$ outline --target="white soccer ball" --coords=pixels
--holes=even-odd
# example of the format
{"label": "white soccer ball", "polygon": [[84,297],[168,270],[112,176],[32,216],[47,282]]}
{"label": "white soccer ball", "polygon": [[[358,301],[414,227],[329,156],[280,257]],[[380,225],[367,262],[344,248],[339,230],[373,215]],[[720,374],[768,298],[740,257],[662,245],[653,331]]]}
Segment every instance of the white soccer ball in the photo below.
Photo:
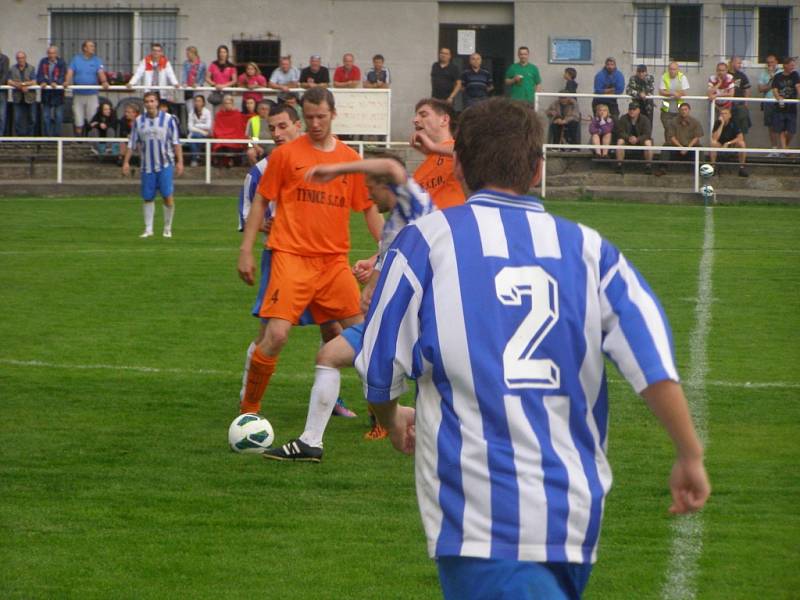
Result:
{"label": "white soccer ball", "polygon": [[711,198],[713,197],[715,193],[714,188],[710,185],[704,185],[700,190],[700,191],[704,198]]}
{"label": "white soccer ball", "polygon": [[699,172],[702,177],[712,177],[714,173],[714,167],[707,163],[704,164],[699,167]]}
{"label": "white soccer ball", "polygon": [[237,453],[261,453],[271,446],[275,438],[273,429],[269,421],[260,415],[252,413],[246,413],[235,418],[229,427],[228,438],[230,448]]}

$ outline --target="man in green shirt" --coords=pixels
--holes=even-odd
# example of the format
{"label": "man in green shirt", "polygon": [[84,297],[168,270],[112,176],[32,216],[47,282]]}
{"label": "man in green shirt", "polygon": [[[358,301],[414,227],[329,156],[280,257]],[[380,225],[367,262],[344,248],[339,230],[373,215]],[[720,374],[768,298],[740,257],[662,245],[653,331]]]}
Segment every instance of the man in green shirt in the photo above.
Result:
{"label": "man in green shirt", "polygon": [[535,93],[540,90],[541,82],[541,77],[538,68],[534,65],[528,62],[530,52],[528,47],[522,45],[518,50],[518,54],[519,62],[512,65],[508,68],[505,77],[505,83],[510,91],[510,98],[533,103],[535,98]]}

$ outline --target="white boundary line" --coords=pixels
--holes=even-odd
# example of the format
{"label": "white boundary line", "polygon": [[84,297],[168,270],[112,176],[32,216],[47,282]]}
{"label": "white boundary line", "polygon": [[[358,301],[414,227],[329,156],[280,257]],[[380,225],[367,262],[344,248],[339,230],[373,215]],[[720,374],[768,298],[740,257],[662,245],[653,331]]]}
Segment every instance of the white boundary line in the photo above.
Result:
{"label": "white boundary line", "polygon": [[[129,365],[94,364],[76,364],[54,363],[36,360],[23,360],[7,358],[0,358],[0,365],[39,368],[71,369],[76,370],[97,370],[124,371],[149,374],[207,375],[238,376],[240,372],[211,369],[170,368]],[[800,382],[783,382],[779,381],[765,382],[751,382],[717,381],[705,381],[706,387],[742,388],[747,389],[800,389]],[[298,380],[313,380],[313,371],[307,374],[297,373],[291,373],[279,371],[276,377]],[[609,383],[618,384],[628,384],[624,380],[609,378]],[[344,376],[350,371],[344,371]]]}
{"label": "white boundary line", "polygon": [[[704,212],[704,228],[702,252],[699,266],[697,303],[695,309],[696,322],[690,336],[690,362],[689,373],[684,385],[698,435],[704,446],[708,446],[707,406],[706,381],[708,370],[707,343],[711,323],[712,291],[712,279],[714,256],[714,215],[712,207],[705,207]],[[689,515],[676,517],[671,522],[672,539],[670,557],[667,567],[666,581],[662,589],[661,597],[666,600],[696,599],[696,584],[698,565],[703,546],[704,522],[701,512]]]}

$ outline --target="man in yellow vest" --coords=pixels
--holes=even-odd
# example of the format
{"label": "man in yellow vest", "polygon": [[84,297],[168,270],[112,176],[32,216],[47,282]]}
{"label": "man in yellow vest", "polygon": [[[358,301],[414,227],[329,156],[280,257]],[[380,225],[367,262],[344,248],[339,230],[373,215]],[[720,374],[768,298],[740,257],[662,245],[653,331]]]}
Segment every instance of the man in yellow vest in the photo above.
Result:
{"label": "man in yellow vest", "polygon": [[265,154],[264,146],[257,143],[261,140],[266,140],[270,139],[270,135],[268,122],[268,118],[271,106],[269,101],[263,100],[257,104],[256,114],[247,121],[245,136],[252,141],[248,144],[247,153],[248,161],[251,166],[256,164]]}
{"label": "man in yellow vest", "polygon": [[669,98],[661,101],[661,121],[664,128],[665,136],[665,146],[668,141],[667,134],[671,121],[678,116],[678,112],[679,106],[685,102],[681,98],[686,95],[689,88],[689,83],[686,77],[679,69],[678,63],[673,61],[669,63],[667,72],[662,75],[659,92],[660,95]]}

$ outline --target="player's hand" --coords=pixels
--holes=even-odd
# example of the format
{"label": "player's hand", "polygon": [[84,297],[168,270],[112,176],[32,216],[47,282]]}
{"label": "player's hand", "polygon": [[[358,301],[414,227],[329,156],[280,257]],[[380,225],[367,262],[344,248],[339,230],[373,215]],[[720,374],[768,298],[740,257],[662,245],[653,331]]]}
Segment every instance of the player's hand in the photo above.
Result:
{"label": "player's hand", "polygon": [[702,458],[679,459],[674,463],[669,483],[673,500],[669,510],[671,514],[683,514],[695,512],[701,509],[710,495],[711,489]]}
{"label": "player's hand", "polygon": [[122,175],[126,177],[130,175],[130,166],[128,162],[124,162],[122,166]]}
{"label": "player's hand", "polygon": [[392,443],[396,450],[408,455],[413,454],[415,449],[415,408],[399,405],[397,405],[394,422],[388,426],[389,436]]}
{"label": "player's hand", "polygon": [[175,171],[177,176],[181,176],[184,172],[184,164],[181,160],[176,163],[176,169]]}
{"label": "player's hand", "polygon": [[369,284],[362,289],[360,301],[360,308],[362,313],[366,315],[368,313],[372,298],[374,294],[375,285]]}
{"label": "player's hand", "polygon": [[318,165],[309,169],[306,173],[304,177],[305,180],[312,183],[326,183],[334,179],[339,176],[338,168],[334,165]]}
{"label": "player's hand", "polygon": [[255,265],[253,259],[252,252],[243,249],[240,253],[237,268],[240,277],[246,284],[251,286],[254,285],[255,277]]}
{"label": "player's hand", "polygon": [[435,149],[435,145],[428,135],[421,131],[417,131],[412,134],[410,142],[411,146],[425,155],[432,153]]}
{"label": "player's hand", "polygon": [[273,221],[273,218],[264,218],[259,229],[259,230],[267,235],[270,234]]}
{"label": "player's hand", "polygon": [[373,272],[376,259],[375,255],[371,258],[357,261],[352,268],[352,271],[359,283],[364,284],[368,281]]}

